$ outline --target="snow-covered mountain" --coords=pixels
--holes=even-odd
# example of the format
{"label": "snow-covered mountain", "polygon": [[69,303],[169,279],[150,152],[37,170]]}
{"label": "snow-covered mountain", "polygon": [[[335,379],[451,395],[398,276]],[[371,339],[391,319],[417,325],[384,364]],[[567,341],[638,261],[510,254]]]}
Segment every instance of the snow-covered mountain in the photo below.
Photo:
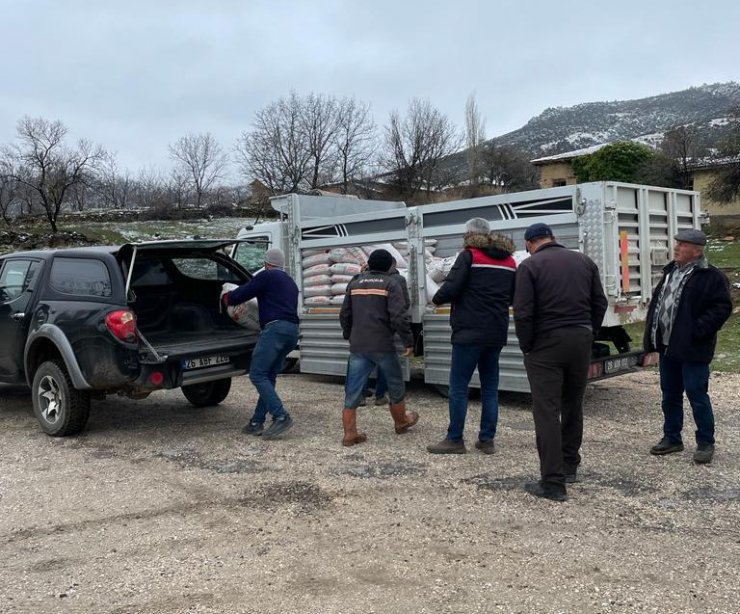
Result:
{"label": "snow-covered mountain", "polygon": [[549,108],[519,129],[491,139],[495,144],[515,147],[526,152],[534,158],[589,147],[596,144],[624,140],[636,140],[653,145],[659,145],[665,132],[680,125],[692,125],[697,128],[701,143],[707,147],[715,147],[727,132],[728,116],[731,109],[740,107],[740,83],[728,82],[693,87],[689,89],[635,100],[585,103],[570,107]]}

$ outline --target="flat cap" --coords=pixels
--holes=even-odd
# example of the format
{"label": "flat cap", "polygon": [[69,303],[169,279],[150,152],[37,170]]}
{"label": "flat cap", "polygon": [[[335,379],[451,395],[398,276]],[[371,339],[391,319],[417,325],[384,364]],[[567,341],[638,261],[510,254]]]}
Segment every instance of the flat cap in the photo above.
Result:
{"label": "flat cap", "polygon": [[701,230],[695,229],[685,229],[678,232],[673,238],[677,241],[703,246],[707,244],[707,237]]}
{"label": "flat cap", "polygon": [[552,237],[553,235],[552,229],[547,224],[541,223],[536,223],[529,226],[524,233],[524,237],[525,241],[529,241],[537,238],[544,237]]}

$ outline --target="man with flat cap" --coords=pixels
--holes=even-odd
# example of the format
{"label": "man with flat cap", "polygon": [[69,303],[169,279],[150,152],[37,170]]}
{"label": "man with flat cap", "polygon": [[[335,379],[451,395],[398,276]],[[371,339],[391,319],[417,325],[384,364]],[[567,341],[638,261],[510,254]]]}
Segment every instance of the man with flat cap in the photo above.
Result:
{"label": "man with flat cap", "polygon": [[709,366],[714,354],[718,332],[733,310],[728,278],[715,267],[709,264],[704,254],[707,238],[701,230],[685,228],[674,236],[673,260],[664,269],[663,276],[653,293],[645,328],[644,345],[646,351],[658,351],[660,355],[659,369],[664,420],[663,439],[649,450],[654,455],[664,455],[682,451],[683,397],[685,392],[691,406],[696,427],[695,436],[697,447],[692,460],[703,465],[712,461],[715,447],[715,428],[713,411],[708,392]]}
{"label": "man with flat cap", "polygon": [[513,306],[516,332],[522,352],[532,395],[537,448],[540,460],[541,480],[524,486],[533,495],[557,501],[567,500],[566,483],[574,483],[581,458],[579,453],[583,434],[583,417],[582,404],[591,358],[593,338],[601,326],[607,305],[597,266],[585,254],[567,249],[556,241],[549,225],[537,223],[528,227],[524,235],[526,249],[531,255],[518,266]]}
{"label": "man with flat cap", "polygon": [[[261,333],[252,355],[249,376],[260,397],[250,422],[242,429],[243,433],[270,439],[287,431],[293,425],[293,419],[286,410],[276,390],[276,377],[282,370],[285,357],[297,347],[300,321],[297,313],[298,289],[292,278],[284,271],[285,257],[281,249],[273,248],[265,252],[264,269],[249,282],[224,295],[222,299],[226,306],[240,304],[253,298],[257,299]],[[269,427],[263,428],[268,413],[273,417]]]}

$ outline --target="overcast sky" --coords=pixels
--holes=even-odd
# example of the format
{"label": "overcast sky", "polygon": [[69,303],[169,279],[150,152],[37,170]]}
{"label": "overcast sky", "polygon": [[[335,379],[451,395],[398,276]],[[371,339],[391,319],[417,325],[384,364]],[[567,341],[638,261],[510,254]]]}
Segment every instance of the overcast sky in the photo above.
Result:
{"label": "overcast sky", "polygon": [[459,0],[446,2],[431,0],[124,0],[117,2],[86,0],[0,0],[0,144],[14,140],[16,121],[25,115],[63,121],[74,137],[86,137],[117,153],[120,165],[135,171],[150,165],[168,168],[167,145],[187,133],[212,132],[223,146],[231,148],[241,132],[250,127],[255,111],[291,92],[352,96],[371,104],[376,123],[383,125],[392,109],[404,111],[411,97],[427,98],[458,125],[462,125],[466,98],[474,91],[490,138],[516,129],[547,108],[596,101],[634,99],[712,82],[740,81],[740,3],[736,0],[706,0],[702,2],[647,0],[602,3],[594,0]]}

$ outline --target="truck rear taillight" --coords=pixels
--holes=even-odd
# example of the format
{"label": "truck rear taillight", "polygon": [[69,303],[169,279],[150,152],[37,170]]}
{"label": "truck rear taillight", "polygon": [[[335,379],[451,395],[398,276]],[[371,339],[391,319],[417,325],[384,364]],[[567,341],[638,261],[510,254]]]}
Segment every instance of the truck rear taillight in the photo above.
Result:
{"label": "truck rear taillight", "polygon": [[129,310],[117,310],[107,314],[105,320],[108,330],[117,338],[128,343],[135,343],[138,338],[135,314]]}

